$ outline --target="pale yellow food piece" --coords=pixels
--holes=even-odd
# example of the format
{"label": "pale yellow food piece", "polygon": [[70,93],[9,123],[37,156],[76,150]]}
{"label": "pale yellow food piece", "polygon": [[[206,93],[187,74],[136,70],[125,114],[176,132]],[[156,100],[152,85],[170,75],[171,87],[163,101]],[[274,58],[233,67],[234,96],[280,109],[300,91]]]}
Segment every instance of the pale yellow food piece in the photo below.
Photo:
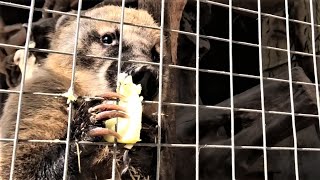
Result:
{"label": "pale yellow food piece", "polygon": [[67,98],[67,104],[69,104],[71,102],[75,102],[77,100],[77,96],[73,93],[72,88],[70,87],[67,92],[62,94],[62,96]]}
{"label": "pale yellow food piece", "polygon": [[[115,130],[115,125],[118,119],[117,132],[121,137],[121,139],[118,139],[117,142],[122,143],[126,143],[133,144],[140,141],[140,134],[142,123],[142,97],[138,95],[141,93],[141,84],[137,85],[132,82],[132,76],[128,76],[126,73],[121,73],[119,77],[119,85],[118,83],[117,93],[121,94],[121,95],[125,96],[125,100],[120,100],[118,105],[119,105],[125,108],[129,117],[129,118],[115,118],[105,121],[106,128],[110,129]],[[114,142],[114,137],[108,135],[103,138],[108,142]]]}

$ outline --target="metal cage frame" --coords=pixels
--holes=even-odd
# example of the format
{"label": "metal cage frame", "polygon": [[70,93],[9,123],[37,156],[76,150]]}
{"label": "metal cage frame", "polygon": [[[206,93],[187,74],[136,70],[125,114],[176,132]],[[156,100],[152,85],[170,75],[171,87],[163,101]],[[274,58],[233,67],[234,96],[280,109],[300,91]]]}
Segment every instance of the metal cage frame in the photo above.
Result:
{"label": "metal cage frame", "polygon": [[[297,137],[295,123],[295,116],[309,117],[318,118],[320,123],[320,108],[318,108],[318,115],[310,114],[295,113],[292,84],[304,84],[319,87],[316,61],[320,56],[315,53],[315,28],[320,28],[320,24],[314,24],[313,0],[309,0],[311,22],[306,22],[289,18],[289,13],[288,0],[285,0],[285,17],[275,15],[261,12],[261,0],[257,0],[258,6],[258,11],[254,10],[233,6],[233,1],[229,0],[229,4],[222,3],[206,0],[196,0],[197,4],[197,16],[196,33],[187,32],[173,29],[168,29],[164,27],[165,5],[165,0],[161,0],[161,17],[160,28],[131,24],[129,25],[160,30],[161,39],[160,58],[160,63],[150,62],[143,62],[131,60],[131,62],[143,63],[159,66],[159,101],[144,101],[144,103],[158,103],[158,137],[159,141],[155,144],[137,143],[136,146],[144,146],[157,147],[157,174],[156,179],[160,179],[160,170],[161,166],[160,157],[160,151],[162,147],[195,148],[195,165],[196,179],[199,179],[199,157],[201,148],[214,148],[231,149],[232,175],[232,179],[236,180],[235,153],[235,149],[249,149],[262,150],[264,159],[264,179],[268,180],[267,150],[286,150],[294,152],[295,179],[299,180],[298,151],[315,151],[320,152],[320,148],[299,148],[297,145]],[[19,98],[17,118],[14,139],[7,139],[1,138],[0,141],[14,143],[13,155],[11,164],[10,179],[13,179],[16,149],[19,141],[18,136],[21,113],[22,95],[28,92],[24,92],[25,73],[27,64],[28,52],[35,52],[58,53],[73,56],[72,77],[70,88],[74,91],[74,78],[77,54],[77,47],[79,27],[79,22],[81,18],[90,18],[81,15],[82,0],[79,0],[77,14],[46,9],[35,8],[35,0],[31,0],[30,6],[0,1],[0,5],[7,6],[29,10],[29,15],[26,42],[24,46],[19,46],[0,43],[0,47],[7,47],[25,50],[23,59],[24,65],[24,70],[22,76],[21,85],[19,91],[13,90],[0,89],[0,93],[15,93],[19,94]],[[46,49],[29,48],[32,21],[34,11],[45,12],[71,16],[76,16],[77,26],[74,41],[74,48],[73,53],[60,52]],[[261,98],[261,109],[253,109],[237,108],[234,106],[233,77],[242,77],[260,80],[260,89],[261,97],[264,97],[264,80],[290,83],[290,92],[291,112],[269,111],[265,109],[264,98]],[[195,144],[183,144],[161,143],[161,137],[162,105],[185,107],[194,107],[196,110],[196,140]],[[231,145],[204,145],[199,143],[199,108],[218,110],[226,110],[231,112]],[[163,67],[191,71],[196,73],[196,85],[195,104],[189,104],[174,102],[163,102],[162,98],[163,76]],[[165,64],[163,60],[164,32],[172,32],[196,37],[196,64],[195,68],[171,64]],[[199,72],[227,75],[230,77],[230,107],[212,106],[201,105],[199,97]],[[263,146],[236,146],[234,140],[235,133],[234,126],[235,119],[234,114],[239,111],[244,112],[252,112],[261,113],[262,118],[263,136]],[[228,39],[200,34],[200,3],[205,3],[229,9],[229,37]],[[206,69],[201,69],[199,65],[199,38],[209,39],[229,43],[229,72]],[[292,117],[292,122],[294,145],[293,147],[267,147],[265,123],[266,125],[265,113],[287,115]],[[257,44],[233,40],[232,15],[234,10],[243,12],[253,14],[258,16],[258,23],[259,43]],[[245,74],[233,73],[233,44],[259,48],[259,68],[260,76]],[[288,80],[276,78],[263,77],[262,56],[262,49],[274,50],[287,53],[288,60],[289,78]],[[286,25],[287,49],[280,48],[262,45],[262,38],[261,21],[262,17],[270,17],[286,21]],[[312,45],[313,53],[309,53],[292,50],[290,48],[290,34],[289,23],[291,22],[311,26],[312,32]],[[315,83],[301,82],[292,80],[291,63],[290,54],[308,56],[313,58],[315,77]],[[41,140],[31,139],[22,141],[41,143],[57,143],[66,145],[66,149],[64,171],[64,175],[63,179],[67,179],[68,165],[68,156],[70,144],[70,125],[72,120],[71,111],[73,104],[69,105],[68,132],[66,140],[61,141],[53,140]],[[118,61],[118,74],[120,73],[122,44],[122,38],[124,19],[125,0],[122,0],[122,13],[120,22],[113,22],[120,24],[120,37],[119,54],[118,58],[89,56],[90,57],[105,59],[113,61]],[[32,94],[58,97],[63,95],[43,92],[32,92]],[[115,172],[116,154],[114,152],[112,172],[112,179],[115,179]],[[316,87],[317,107],[320,107],[319,91]],[[78,142],[85,144],[108,144],[106,143]],[[89,17],[93,20],[111,22],[107,20],[93,18]],[[113,143],[113,148],[117,149],[117,143]]]}

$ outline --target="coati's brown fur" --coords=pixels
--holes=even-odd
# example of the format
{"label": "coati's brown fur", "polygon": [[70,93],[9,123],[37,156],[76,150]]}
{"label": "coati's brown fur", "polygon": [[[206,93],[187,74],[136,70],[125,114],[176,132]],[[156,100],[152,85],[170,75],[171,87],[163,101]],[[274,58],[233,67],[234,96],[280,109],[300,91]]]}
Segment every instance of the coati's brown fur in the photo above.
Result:
{"label": "coati's brown fur", "polygon": [[[78,44],[77,59],[75,77],[75,93],[79,96],[96,96],[110,91],[114,91],[116,85],[117,65],[118,61],[112,61],[104,59],[85,57],[83,55],[89,55],[109,57],[118,57],[120,24],[116,23],[99,21],[85,18],[81,18]],[[23,95],[20,124],[18,138],[22,140],[53,140],[57,139],[64,140],[66,137],[68,114],[66,100],[65,98],[31,94],[27,93]],[[64,151],[64,146],[55,144],[41,143],[19,142],[17,148],[14,172],[14,178],[19,179],[62,179]],[[24,92],[65,93],[69,88],[71,83],[72,67],[72,56],[60,54],[50,54],[41,68],[34,72],[33,77],[25,82]],[[124,24],[123,35],[122,62],[133,60],[146,61],[158,61],[154,58],[153,51],[158,51],[160,40],[160,30],[138,27]],[[106,176],[106,170],[110,168],[103,164],[103,151],[88,158],[82,162],[82,166],[87,167],[81,175],[75,170],[72,160],[69,163],[69,178],[74,179],[90,179],[92,178],[103,179],[111,178]],[[76,24],[76,20],[68,18],[53,34],[51,47],[54,50],[71,53],[73,53]],[[19,94],[10,94],[5,106],[3,115],[0,121],[0,138],[14,138]],[[152,26],[158,26],[151,16],[145,10],[125,9],[124,23]],[[9,174],[13,148],[13,142],[0,142],[0,179],[9,179]],[[84,12],[85,17],[86,16],[120,22],[121,18],[121,7],[113,6],[105,6]],[[153,69],[148,65],[134,65],[130,63],[122,63],[122,71],[133,73],[142,69]],[[115,39],[110,46],[102,43],[101,39],[105,34],[111,34]]]}

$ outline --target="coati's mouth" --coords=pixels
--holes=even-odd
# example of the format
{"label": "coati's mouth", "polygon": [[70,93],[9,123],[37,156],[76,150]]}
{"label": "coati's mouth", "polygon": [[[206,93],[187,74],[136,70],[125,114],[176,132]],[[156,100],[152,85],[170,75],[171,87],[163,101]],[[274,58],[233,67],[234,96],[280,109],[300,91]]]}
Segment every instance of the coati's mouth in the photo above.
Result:
{"label": "coati's mouth", "polygon": [[132,77],[135,84],[141,84],[142,88],[141,96],[142,95],[144,99],[145,100],[153,100],[153,99],[158,93],[159,84],[157,71],[154,69],[147,66],[142,66],[131,72]]}

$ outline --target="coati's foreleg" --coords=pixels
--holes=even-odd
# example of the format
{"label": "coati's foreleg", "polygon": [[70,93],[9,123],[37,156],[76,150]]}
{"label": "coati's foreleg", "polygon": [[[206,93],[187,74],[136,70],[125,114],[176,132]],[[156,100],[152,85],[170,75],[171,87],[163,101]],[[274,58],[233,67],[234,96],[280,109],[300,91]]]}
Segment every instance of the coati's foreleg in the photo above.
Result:
{"label": "coati's foreleg", "polygon": [[[82,104],[81,106],[74,104],[75,112],[71,128],[70,145],[70,150],[68,156],[69,161],[68,166],[68,175],[70,179],[78,179],[78,177],[91,177],[95,175],[100,177],[108,176],[108,172],[99,176],[93,168],[99,165],[106,169],[112,166],[106,156],[105,150],[106,146],[84,145],[80,145],[80,154],[77,154],[76,141],[101,141],[103,135],[113,135],[114,132],[106,130],[100,120],[91,123],[90,118],[91,114],[87,112],[89,108],[94,107],[109,97],[102,96],[102,100],[96,101],[93,106],[91,102]],[[19,140],[59,140],[63,141],[66,140],[68,112],[65,98],[55,98],[44,96],[36,96],[32,94],[26,94],[23,98],[23,105],[22,103],[23,115],[20,121]],[[32,142],[19,142],[17,146],[14,171],[14,179],[62,179],[63,175],[66,144],[40,142],[36,143]],[[0,179],[6,179],[9,177],[13,148],[13,143],[9,142],[0,142],[1,147],[0,170]],[[6,132],[4,137],[14,137],[14,126],[16,119],[16,114],[5,111],[2,118],[3,126],[1,130]],[[18,94],[12,94],[9,98],[5,109],[12,109],[17,105],[18,99]],[[81,156],[81,168],[86,170],[86,172],[79,173],[78,156]],[[113,108],[106,109],[102,112],[114,111],[122,108],[115,105]],[[111,93],[113,100],[121,96]],[[113,117],[119,117],[116,113]]]}

